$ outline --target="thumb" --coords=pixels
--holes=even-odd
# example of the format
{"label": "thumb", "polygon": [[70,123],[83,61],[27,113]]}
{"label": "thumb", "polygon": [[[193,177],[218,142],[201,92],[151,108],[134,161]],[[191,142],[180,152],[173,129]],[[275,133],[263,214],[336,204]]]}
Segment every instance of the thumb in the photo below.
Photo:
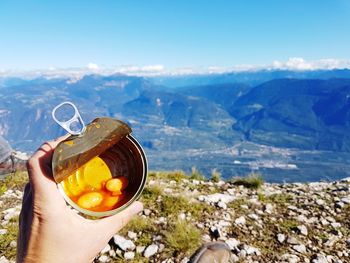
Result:
{"label": "thumb", "polygon": [[102,219],[98,221],[97,226],[101,232],[102,233],[108,233],[112,236],[125,226],[134,216],[143,210],[143,205],[141,202],[137,201],[131,204],[131,205],[121,212],[115,215],[108,217]]}

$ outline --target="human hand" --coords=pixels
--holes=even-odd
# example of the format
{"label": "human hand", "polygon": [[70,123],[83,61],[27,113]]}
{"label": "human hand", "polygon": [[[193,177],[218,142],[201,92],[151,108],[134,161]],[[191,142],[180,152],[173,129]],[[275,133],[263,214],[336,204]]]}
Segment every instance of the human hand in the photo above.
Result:
{"label": "human hand", "polygon": [[44,143],[29,160],[27,166],[29,177],[29,182],[25,188],[20,218],[17,257],[17,262],[54,263],[58,262],[61,263],[82,263],[91,262],[95,257],[107,244],[114,234],[127,224],[131,218],[143,209],[142,203],[136,202],[118,214],[98,220],[89,220],[82,217],[77,214],[67,206],[54,181],[52,175],[51,162],[54,149],[63,138],[57,140]]}

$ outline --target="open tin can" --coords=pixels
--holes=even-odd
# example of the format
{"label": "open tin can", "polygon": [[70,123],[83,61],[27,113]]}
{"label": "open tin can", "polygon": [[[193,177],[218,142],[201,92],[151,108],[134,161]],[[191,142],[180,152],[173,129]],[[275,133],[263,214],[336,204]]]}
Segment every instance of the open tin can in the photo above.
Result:
{"label": "open tin can", "polygon": [[[145,185],[147,174],[147,160],[144,152],[141,146],[131,134],[131,128],[123,122],[112,118],[98,118],[94,120],[85,127],[79,114],[78,114],[63,125],[54,118],[60,125],[72,134],[72,135],[58,145],[55,150],[53,155],[52,166],[53,176],[61,193],[68,204],[84,215],[95,217],[103,217],[115,214],[123,210],[140,197]],[[116,192],[109,192],[106,188],[109,182],[119,181],[127,182],[127,184]],[[82,123],[82,127],[81,132],[72,132],[69,128],[73,122],[78,122]],[[99,204],[96,207],[88,205],[81,205],[86,198],[87,195],[94,202]],[[73,104],[67,102],[63,104],[73,105],[74,109],[77,110]],[[61,104],[54,109],[63,105]]]}

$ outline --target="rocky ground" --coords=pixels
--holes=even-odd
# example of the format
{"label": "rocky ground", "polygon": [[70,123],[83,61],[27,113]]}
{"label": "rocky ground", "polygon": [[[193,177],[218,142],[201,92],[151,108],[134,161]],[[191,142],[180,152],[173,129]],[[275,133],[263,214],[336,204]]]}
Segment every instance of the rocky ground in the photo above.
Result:
{"label": "rocky ground", "polygon": [[[180,172],[157,172],[151,173],[141,199],[145,205],[144,211],[119,233],[114,236],[96,259],[95,262],[123,262],[127,260],[131,262],[187,262],[194,251],[204,242],[220,240],[226,242],[232,251],[234,262],[310,262],[314,263],[333,262],[350,262],[350,179],[334,182],[321,182],[305,184],[262,184],[259,178],[226,182],[220,180],[218,174],[211,180],[203,180],[197,173],[189,177]],[[25,175],[17,174],[1,182],[0,187],[1,224],[0,229],[0,262],[10,262],[15,260],[17,227]]]}

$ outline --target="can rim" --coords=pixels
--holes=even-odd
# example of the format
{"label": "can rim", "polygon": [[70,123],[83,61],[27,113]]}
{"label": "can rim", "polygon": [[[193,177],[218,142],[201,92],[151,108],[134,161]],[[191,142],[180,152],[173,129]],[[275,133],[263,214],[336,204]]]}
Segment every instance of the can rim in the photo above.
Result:
{"label": "can rim", "polygon": [[63,189],[62,184],[60,183],[58,184],[58,188],[67,203],[75,209],[80,212],[86,215],[94,217],[104,217],[113,215],[118,213],[124,210],[140,197],[141,194],[145,186],[148,170],[147,160],[146,155],[143,149],[140,144],[133,136],[129,134],[126,137],[129,141],[133,143],[140,154],[143,168],[143,174],[141,183],[138,189],[132,198],[127,202],[121,206],[115,209],[107,211],[99,212],[89,210],[82,208],[75,203],[75,202],[70,199]]}

